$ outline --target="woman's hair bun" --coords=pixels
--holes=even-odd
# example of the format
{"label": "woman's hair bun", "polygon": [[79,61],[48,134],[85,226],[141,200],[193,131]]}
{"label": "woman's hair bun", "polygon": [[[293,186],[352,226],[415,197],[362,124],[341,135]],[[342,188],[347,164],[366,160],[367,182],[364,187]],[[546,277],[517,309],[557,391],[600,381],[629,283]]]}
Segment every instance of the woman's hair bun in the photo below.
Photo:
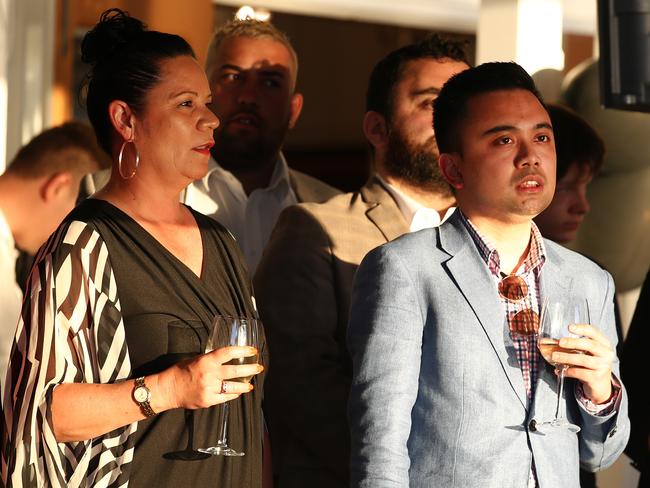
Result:
{"label": "woman's hair bun", "polygon": [[146,30],[146,25],[138,19],[131,17],[128,13],[116,8],[112,8],[103,12],[98,23],[84,36],[81,47],[81,58],[83,62],[94,66],[120,49],[120,48],[139,36]]}

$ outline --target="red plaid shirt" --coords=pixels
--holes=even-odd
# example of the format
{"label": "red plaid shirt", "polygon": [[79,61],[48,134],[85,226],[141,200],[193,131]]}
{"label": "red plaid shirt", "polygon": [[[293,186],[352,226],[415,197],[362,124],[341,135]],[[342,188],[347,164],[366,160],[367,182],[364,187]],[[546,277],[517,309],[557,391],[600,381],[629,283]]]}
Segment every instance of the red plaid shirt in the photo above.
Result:
{"label": "red plaid shirt", "polygon": [[[500,301],[506,316],[517,359],[521,369],[529,403],[530,404],[538,375],[540,359],[537,347],[537,333],[525,335],[516,332],[516,328],[512,326],[512,317],[521,310],[530,309],[539,315],[540,309],[539,276],[546,258],[541,234],[533,222],[532,225],[529,251],[525,260],[515,274],[525,280],[528,287],[528,295],[522,299],[517,301],[509,300],[499,295]],[[461,212],[462,219],[474,241],[482,258],[486,263],[491,273],[496,287],[505,275],[501,272],[499,255],[496,249]]]}

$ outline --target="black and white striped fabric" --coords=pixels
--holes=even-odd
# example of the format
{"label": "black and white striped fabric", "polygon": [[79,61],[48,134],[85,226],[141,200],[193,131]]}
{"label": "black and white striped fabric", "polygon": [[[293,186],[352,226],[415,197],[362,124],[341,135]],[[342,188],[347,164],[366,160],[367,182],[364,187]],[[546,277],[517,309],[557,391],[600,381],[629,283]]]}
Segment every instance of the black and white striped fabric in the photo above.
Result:
{"label": "black and white striped fabric", "polygon": [[41,250],[31,275],[22,315],[17,329],[7,381],[3,386],[3,404],[5,428],[2,457],[2,478],[7,486],[100,487],[127,486],[129,470],[121,469],[132,460],[134,451],[133,437],[138,423],[130,424],[91,440],[67,444],[57,443],[53,431],[50,407],[53,389],[59,384],[75,382],[109,383],[129,378],[131,367],[115,279],[111,268],[106,245],[95,230],[85,222],[73,221],[58,230]]}
{"label": "black and white striped fabric", "polygon": [[[213,220],[190,209],[202,237],[195,244],[203,248],[203,266],[199,277],[128,214],[106,201],[88,198],[74,210],[38,254],[30,279],[10,361],[3,400],[5,425],[2,440],[2,475],[7,487],[30,486],[87,487],[166,486],[261,488],[262,452],[262,421],[261,408],[264,374],[255,377],[255,390],[230,402],[228,440],[247,454],[235,464],[217,455],[191,462],[183,455],[197,447],[211,445],[218,436],[219,406],[190,411],[175,408],[84,442],[56,443],[50,410],[54,389],[61,383],[112,383],[161,372],[176,363],[203,354],[215,315],[256,316],[250,283],[239,248],[227,230]],[[263,363],[267,361],[265,344],[262,340],[259,353]]]}

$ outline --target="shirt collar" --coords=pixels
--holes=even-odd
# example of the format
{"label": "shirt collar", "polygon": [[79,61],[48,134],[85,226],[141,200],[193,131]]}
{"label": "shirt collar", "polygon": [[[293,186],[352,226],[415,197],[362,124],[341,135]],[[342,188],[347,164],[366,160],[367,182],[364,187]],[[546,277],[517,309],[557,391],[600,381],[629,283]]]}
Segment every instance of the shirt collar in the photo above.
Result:
{"label": "shirt collar", "polygon": [[[0,254],[7,252],[12,259],[17,259],[19,253],[15,245],[15,241],[11,230],[4,214],[0,208]],[[1,250],[4,246],[5,251]]]}
{"label": "shirt collar", "polygon": [[11,247],[15,246],[13,235],[10,228],[3,211],[0,208],[0,240],[8,243]]}
{"label": "shirt collar", "polygon": [[409,223],[411,233],[425,228],[436,227],[444,223],[453,213],[456,207],[450,207],[441,220],[440,213],[436,210],[425,206],[405,193],[386,181],[380,176],[376,174],[376,177],[397,203],[399,209],[408,225]]}
{"label": "shirt collar", "polygon": [[[501,272],[500,267],[500,259],[496,247],[484,236],[479,231],[469,219],[459,210],[461,220],[467,229],[478,250],[481,257],[495,276],[499,277]],[[529,251],[520,269],[517,274],[525,275],[534,270],[538,274],[546,259],[545,248],[541,234],[534,221],[531,224],[531,233]]]}

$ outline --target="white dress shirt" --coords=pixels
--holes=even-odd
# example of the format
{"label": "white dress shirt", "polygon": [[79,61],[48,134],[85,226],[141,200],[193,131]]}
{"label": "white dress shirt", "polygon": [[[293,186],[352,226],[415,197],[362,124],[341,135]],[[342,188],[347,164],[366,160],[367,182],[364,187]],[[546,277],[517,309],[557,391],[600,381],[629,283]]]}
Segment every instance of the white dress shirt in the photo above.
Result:
{"label": "white dress shirt", "polygon": [[7,364],[22,305],[22,292],[16,281],[15,267],[18,255],[12,233],[2,210],[0,208],[0,383],[4,385]]}
{"label": "white dress shirt", "polygon": [[377,175],[377,177],[381,183],[391,195],[396,202],[405,220],[409,225],[409,231],[413,232],[427,228],[437,227],[448,220],[457,207],[450,207],[441,220],[438,210],[426,207]]}
{"label": "white dress shirt", "polygon": [[184,203],[224,225],[234,236],[242,250],[251,276],[253,275],[281,211],[289,206],[297,203],[297,198],[290,184],[289,169],[284,156],[280,154],[269,184],[266,188],[256,189],[247,196],[240,181],[230,172],[221,167],[214,159],[210,157],[209,170],[206,176],[190,185],[186,192]]}

